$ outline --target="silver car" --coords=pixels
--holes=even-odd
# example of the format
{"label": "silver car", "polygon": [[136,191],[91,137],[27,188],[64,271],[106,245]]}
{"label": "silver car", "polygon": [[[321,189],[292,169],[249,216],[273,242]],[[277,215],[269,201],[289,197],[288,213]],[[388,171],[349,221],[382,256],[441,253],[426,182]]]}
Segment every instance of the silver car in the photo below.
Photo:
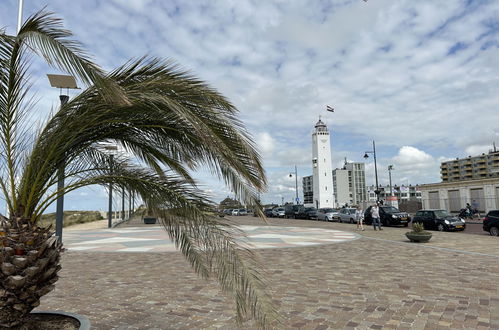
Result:
{"label": "silver car", "polygon": [[283,207],[277,207],[272,210],[272,217],[284,218],[285,214],[285,208]]}
{"label": "silver car", "polygon": [[356,222],[355,215],[356,209],[354,208],[342,208],[336,217],[337,218],[339,222],[354,223]]}
{"label": "silver car", "polygon": [[338,214],[338,210],[337,209],[329,208],[321,208],[317,210],[317,216],[319,221],[333,221]]}

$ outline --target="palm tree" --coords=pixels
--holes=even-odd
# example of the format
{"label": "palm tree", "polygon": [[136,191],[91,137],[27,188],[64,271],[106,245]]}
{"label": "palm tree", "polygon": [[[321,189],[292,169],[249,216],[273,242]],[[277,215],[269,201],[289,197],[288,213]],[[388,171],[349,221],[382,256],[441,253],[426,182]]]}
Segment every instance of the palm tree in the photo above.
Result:
{"label": "palm tree", "polygon": [[[236,303],[237,321],[252,317],[262,326],[267,326],[275,314],[257,258],[248,248],[233,238],[238,227],[205,211],[214,205],[199,188],[191,172],[205,167],[230,187],[244,204],[258,204],[257,193],[265,189],[266,181],[261,161],[249,134],[237,117],[237,109],[225,98],[206,84],[167,60],[146,57],[131,61],[107,73],[94,64],[53,13],[39,11],[26,21],[15,37],[0,31],[0,186],[8,206],[9,216],[1,221],[0,236],[4,246],[1,253],[0,326],[9,327],[21,324],[25,316],[39,304],[39,299],[53,289],[60,269],[60,255],[62,247],[50,229],[38,226],[41,215],[59,196],[84,186],[113,184],[139,194],[149,209],[157,216],[176,245],[201,277],[215,277],[225,292],[232,293]],[[34,107],[29,91],[28,69],[32,52],[42,57],[52,66],[77,77],[87,88],[53,114],[35,132],[30,127],[27,116]],[[116,143],[127,152],[112,162],[102,147],[104,143]],[[56,190],[57,172],[64,167],[65,188]]]}

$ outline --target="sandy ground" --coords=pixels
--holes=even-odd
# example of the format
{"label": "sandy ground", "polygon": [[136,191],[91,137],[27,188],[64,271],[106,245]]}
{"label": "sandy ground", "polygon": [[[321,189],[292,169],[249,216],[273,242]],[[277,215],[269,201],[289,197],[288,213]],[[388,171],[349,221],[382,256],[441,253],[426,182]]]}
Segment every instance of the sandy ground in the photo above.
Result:
{"label": "sandy ground", "polygon": [[108,224],[108,220],[106,219],[104,220],[99,220],[91,222],[81,224],[77,224],[67,227],[66,226],[63,230],[65,231],[80,230],[87,230],[100,229],[107,228]]}

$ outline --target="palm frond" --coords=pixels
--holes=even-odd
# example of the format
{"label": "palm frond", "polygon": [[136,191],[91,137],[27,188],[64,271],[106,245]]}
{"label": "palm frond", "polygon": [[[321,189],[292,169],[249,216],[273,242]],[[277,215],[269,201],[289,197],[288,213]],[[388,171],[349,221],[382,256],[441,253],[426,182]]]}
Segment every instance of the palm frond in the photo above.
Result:
{"label": "palm frond", "polygon": [[70,37],[74,36],[71,31],[64,29],[61,19],[56,17],[52,12],[42,10],[29,17],[22,26],[16,38],[16,43],[20,45],[26,44],[33,51],[40,54],[46,61],[51,66],[68,73],[73,76],[80,79],[87,85],[95,84],[103,94],[104,97],[110,101],[121,103],[126,102],[126,98],[122,94],[117,85],[111,80],[104,79],[104,71],[92,62],[91,58],[83,49],[80,43]]}
{"label": "palm frond", "polygon": [[[8,201],[11,211],[35,222],[49,205],[59,196],[88,185],[115,185],[139,195],[149,208],[160,216],[167,231],[197,273],[204,277],[213,276],[220,282],[224,290],[233,294],[239,321],[250,314],[264,327],[275,316],[262,274],[255,254],[233,236],[241,235],[231,223],[209,216],[206,210],[214,206],[208,197],[200,190],[190,172],[205,167],[230,187],[245,204],[258,205],[257,192],[265,189],[266,181],[262,163],[251,136],[238,118],[238,111],[224,96],[171,61],[145,57],[128,62],[107,75],[94,63],[52,13],[41,11],[29,17],[15,38],[0,33],[0,133],[4,139],[0,144],[4,157],[0,159],[0,167],[8,172],[0,177],[0,185]],[[22,114],[29,102],[26,49],[39,54],[51,65],[75,76],[89,86],[53,114],[32,139],[24,134]],[[126,150],[127,156],[112,158],[100,150],[99,143],[112,142]],[[58,170],[64,168],[66,184],[63,189],[56,188]],[[32,147],[25,149],[27,142],[32,142]]]}

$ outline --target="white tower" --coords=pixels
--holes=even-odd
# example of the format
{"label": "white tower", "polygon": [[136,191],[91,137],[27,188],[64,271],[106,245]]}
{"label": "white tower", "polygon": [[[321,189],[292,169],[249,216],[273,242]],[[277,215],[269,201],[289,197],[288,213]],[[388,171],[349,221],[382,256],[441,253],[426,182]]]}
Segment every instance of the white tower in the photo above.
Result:
{"label": "white tower", "polygon": [[315,130],[312,135],[312,148],[313,180],[313,192],[314,206],[318,208],[331,207],[335,207],[332,173],[332,166],[330,142],[330,136],[326,125],[319,119],[315,126]]}

